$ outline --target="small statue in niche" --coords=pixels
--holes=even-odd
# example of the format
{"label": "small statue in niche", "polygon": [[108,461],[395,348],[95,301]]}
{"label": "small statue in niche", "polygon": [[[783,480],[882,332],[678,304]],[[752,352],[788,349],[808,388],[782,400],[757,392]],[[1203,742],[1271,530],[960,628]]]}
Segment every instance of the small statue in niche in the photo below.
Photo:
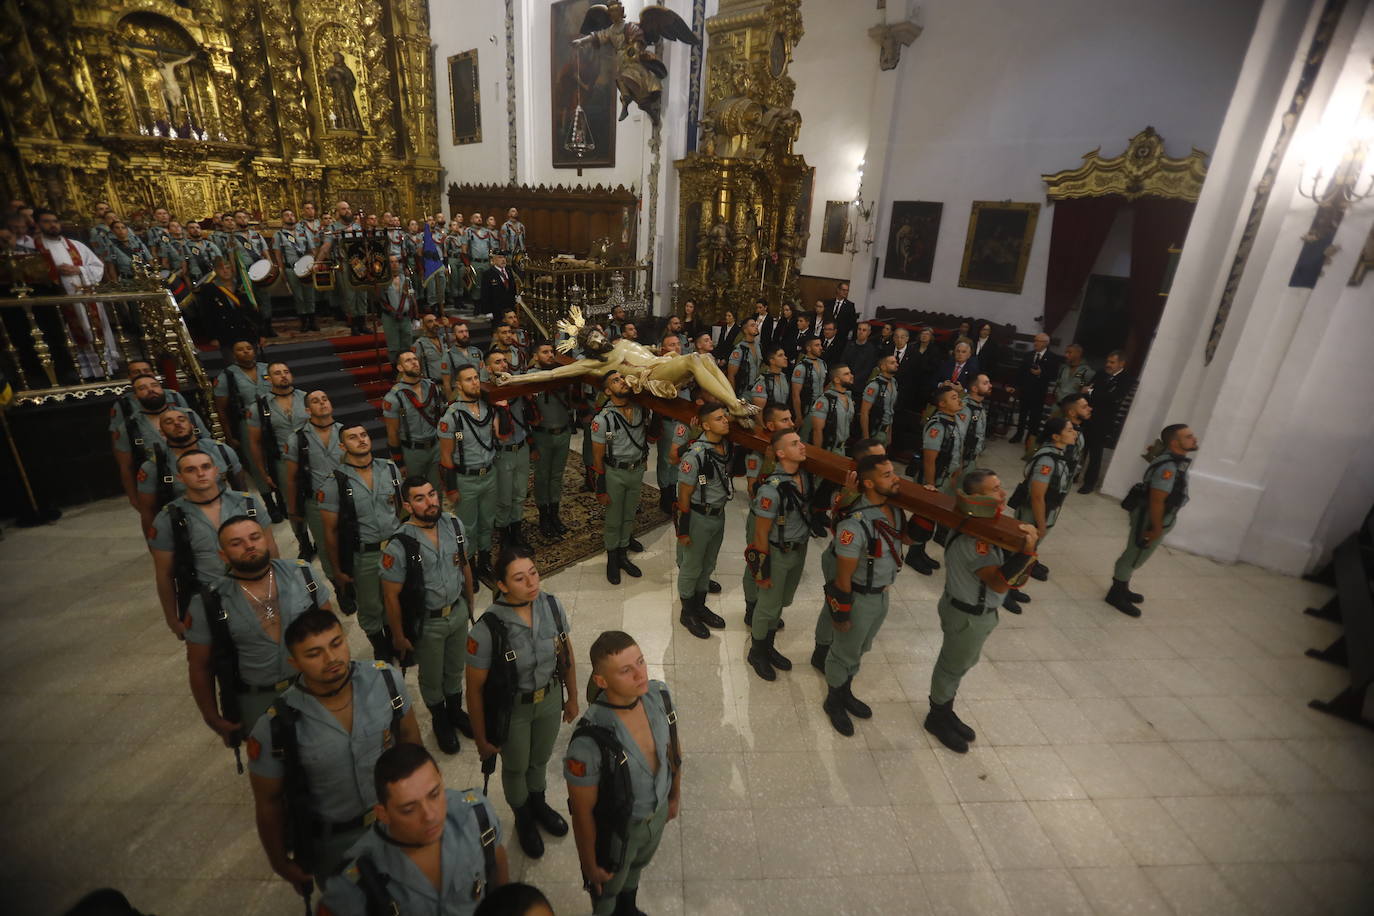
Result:
{"label": "small statue in niche", "polygon": [[608,44],[616,50],[616,82],[622,104],[618,120],[627,118],[629,104],[633,102],[648,115],[655,127],[659,126],[661,111],[662,79],[667,77],[667,68],[648,47],[663,39],[681,41],[690,45],[700,45],[700,40],[679,15],[667,7],[649,6],[642,11],[638,22],[626,20],[623,4],[617,0],[604,4],[598,3],[589,7],[580,28],[581,37],[571,40],[573,45],[591,44],[592,48]]}
{"label": "small statue in niche", "polygon": [[331,127],[338,129],[360,131],[364,128],[356,97],[357,78],[346,62],[342,52],[334,51],[333,56],[333,64],[324,72],[324,79],[332,100]]}

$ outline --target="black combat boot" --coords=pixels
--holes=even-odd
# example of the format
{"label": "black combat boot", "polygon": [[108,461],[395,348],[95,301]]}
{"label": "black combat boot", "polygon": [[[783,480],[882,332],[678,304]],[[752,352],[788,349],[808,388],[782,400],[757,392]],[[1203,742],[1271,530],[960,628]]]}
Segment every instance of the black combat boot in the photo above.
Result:
{"label": "black combat boot", "polygon": [[544,791],[531,791],[526,808],[531,810],[535,821],[543,830],[554,836],[559,837],[565,836],[568,832],[568,823],[554,809],[547,804]]}
{"label": "black combat boot", "polygon": [[701,639],[708,639],[710,635],[708,628],[697,616],[696,601],[695,597],[681,599],[680,623],[694,636]]}
{"label": "black combat boot", "polygon": [[660,511],[667,515],[672,516],[675,499],[674,487],[669,486],[667,487],[660,487]]}
{"label": "black combat boot", "polygon": [[494,581],[494,572],[492,568],[488,550],[481,550],[478,554],[475,560],[474,567],[474,571],[478,579],[489,582]]}
{"label": "black combat boot", "polygon": [[777,630],[775,629],[769,633],[765,642],[767,658],[769,662],[774,668],[784,671],[788,671],[792,670],[793,665],[790,659],[783,655],[776,649],[775,644]]}
{"label": "black combat boot", "polygon": [[455,754],[459,752],[460,744],[458,735],[448,716],[446,707],[443,703],[428,706],[432,719],[432,725],[436,742],[440,750],[446,754]]}
{"label": "black combat boot", "polygon": [[1016,592],[1014,589],[1009,591],[1004,595],[1001,607],[1010,613],[1018,615],[1022,614],[1023,610],[1016,598]]}
{"label": "black combat boot", "polygon": [[631,537],[628,542],[627,547],[623,550],[641,553],[645,550],[643,544],[633,537]]}
{"label": "black combat boot", "polygon": [[1032,567],[1029,574],[1033,578],[1039,581],[1046,581],[1049,577],[1049,571],[1047,567],[1041,563],[1037,562]]}
{"label": "black combat boot", "polygon": [[544,852],[544,843],[538,827],[531,802],[527,800],[526,804],[522,807],[513,809],[516,831],[520,847],[529,858],[541,858]]}
{"label": "black combat boot", "polygon": [[445,706],[449,720],[459,732],[470,739],[473,737],[473,733],[469,715],[462,707],[462,691],[455,694],[447,695],[445,699]]}
{"label": "black combat boot", "polygon": [[830,650],[830,646],[817,643],[814,648],[811,656],[810,663],[815,669],[824,673],[825,669],[826,659]]}
{"label": "black combat boot", "polygon": [[927,554],[924,543],[915,543],[909,549],[905,558],[905,563],[917,572],[923,575],[931,576],[938,566]]}
{"label": "black combat boot", "polygon": [[973,742],[976,738],[976,734],[975,730],[962,721],[955,711],[953,705],[954,701],[952,699],[947,705],[948,713],[951,723],[955,730],[968,742]]}
{"label": "black combat boot", "polygon": [[609,583],[613,585],[617,585],[621,584],[619,550],[615,548],[606,551],[607,556],[606,577]]}
{"label": "black combat boot", "polygon": [[386,632],[382,630],[375,633],[366,633],[366,636],[374,651],[374,658],[379,661],[390,662],[395,659],[395,652]]}
{"label": "black combat boot", "polygon": [[1123,589],[1126,596],[1132,603],[1141,603],[1146,599],[1142,594],[1129,589],[1129,582],[1127,582],[1123,584]]}
{"label": "black combat boot", "polygon": [[1032,599],[1026,592],[1016,588],[1011,588],[1007,594],[1015,601],[1022,604],[1031,603]]}
{"label": "black combat boot", "polygon": [[746,657],[746,661],[760,678],[770,682],[776,680],[776,674],[770,661],[768,651],[767,640],[753,639],[751,636],[750,645]]}
{"label": "black combat boot", "polygon": [[726,626],[723,618],[708,608],[705,603],[707,599],[705,592],[695,594],[695,606],[699,620],[707,626],[713,629],[722,629]]}
{"label": "black combat boot", "polygon": [[303,333],[310,331],[310,320],[309,316],[299,316],[299,331]]}
{"label": "black combat boot", "polygon": [[852,690],[852,683],[853,679],[851,676],[841,688],[842,693],[841,697],[844,708],[849,714],[862,719],[871,719],[873,714],[870,706],[854,696]]}
{"label": "black combat boot", "polygon": [[1105,599],[1107,603],[1125,615],[1135,618],[1141,617],[1141,609],[1134,604],[1129,596],[1128,582],[1113,579],[1111,588]]}
{"label": "black combat boot", "polygon": [[722,584],[712,579],[708,579],[708,594],[721,594],[723,590]]}
{"label": "black combat boot", "polygon": [[956,727],[951,713],[952,701],[939,705],[931,699],[929,712],[924,722],[924,728],[938,739],[944,746],[957,753],[967,753],[969,748],[968,742]]}
{"label": "black combat boot", "polygon": [[539,517],[538,529],[541,535],[548,538],[553,538],[557,537],[557,532],[552,526],[550,519],[551,506],[541,504],[537,506]]}
{"label": "black combat boot", "polygon": [[746,601],[745,606],[744,623],[746,627],[752,627],[753,617],[757,601]]}
{"label": "black combat boot", "polygon": [[627,548],[620,548],[617,553],[620,567],[623,571],[632,577],[637,578],[642,577],[642,570],[629,560]]}
{"label": "black combat boot", "polygon": [[551,526],[555,531],[557,536],[562,536],[567,534],[570,529],[562,522],[560,514],[561,502],[556,502],[550,505],[550,510]]}
{"label": "black combat boot", "polygon": [[612,916],[648,916],[637,907],[636,899],[638,887],[620,892],[616,898],[616,906]]}
{"label": "black combat boot", "polygon": [[828,687],[827,696],[823,703],[823,709],[836,731],[842,735],[848,737],[853,736],[855,729],[843,702],[843,687]]}

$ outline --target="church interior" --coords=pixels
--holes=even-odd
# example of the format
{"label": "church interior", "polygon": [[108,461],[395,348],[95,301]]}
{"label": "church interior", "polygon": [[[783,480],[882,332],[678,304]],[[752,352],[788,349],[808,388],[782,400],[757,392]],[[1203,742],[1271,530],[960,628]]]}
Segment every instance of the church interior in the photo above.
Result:
{"label": "church interior", "polygon": [[[61,915],[324,913],[872,914],[1369,914],[1374,901],[1374,180],[1374,3],[1369,0],[924,0],[0,0],[0,196],[0,621],[2,880],[8,913]],[[363,688],[389,658],[400,687],[380,758],[422,741],[449,800],[437,846],[413,843],[360,753]],[[281,750],[277,704],[294,695],[335,714],[301,654],[323,599],[339,614],[350,678],[342,755]],[[615,869],[602,862],[611,752],[585,782],[588,733],[634,736],[624,779],[639,790]],[[512,684],[514,712],[492,719],[499,658],[501,613],[538,658],[541,609],[557,603],[549,646],[572,646],[576,675],[560,655]],[[281,678],[230,737],[230,695],[256,696],[244,643],[226,675],[220,665],[238,606]],[[240,574],[231,528],[261,530],[261,569],[311,583],[288,616],[285,583],[263,603]],[[307,859],[345,834],[417,867],[375,885],[375,861],[342,844],[312,886]],[[315,768],[343,767],[358,818],[323,817]],[[650,687],[623,706],[610,660],[641,653]],[[460,540],[448,577],[445,521],[421,527],[423,491]],[[460,853],[487,870],[470,886],[450,870]],[[394,788],[430,771],[428,757],[384,781]],[[497,890],[518,882],[543,894],[536,904]],[[450,649],[420,647],[451,625]]]}

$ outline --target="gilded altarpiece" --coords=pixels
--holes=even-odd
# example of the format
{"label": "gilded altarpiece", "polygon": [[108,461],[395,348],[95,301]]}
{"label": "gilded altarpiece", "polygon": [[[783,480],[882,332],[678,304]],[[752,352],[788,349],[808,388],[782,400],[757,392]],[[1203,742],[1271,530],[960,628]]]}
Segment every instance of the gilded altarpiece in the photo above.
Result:
{"label": "gilded altarpiece", "polygon": [[793,50],[803,33],[799,0],[721,0],[718,15],[707,20],[706,100],[699,124],[699,148],[675,163],[680,180],[679,269],[680,298],[692,297],[712,320],[729,308],[739,313],[761,295],[775,306],[798,296],[799,261],[806,248],[805,195],[811,173],[803,157],[792,152],[802,119],[792,105],[795,83],[787,74]]}
{"label": "gilded altarpiece", "polygon": [[165,204],[181,219],[198,219],[231,207],[242,207],[272,222],[281,208],[314,201],[327,207],[341,197],[370,211],[427,212],[438,206],[440,193],[431,44],[426,0],[107,0],[95,4],[64,0],[0,0],[0,85],[6,132],[0,140],[0,192],[56,209],[69,222],[84,223],[97,201],[107,201],[127,217]]}

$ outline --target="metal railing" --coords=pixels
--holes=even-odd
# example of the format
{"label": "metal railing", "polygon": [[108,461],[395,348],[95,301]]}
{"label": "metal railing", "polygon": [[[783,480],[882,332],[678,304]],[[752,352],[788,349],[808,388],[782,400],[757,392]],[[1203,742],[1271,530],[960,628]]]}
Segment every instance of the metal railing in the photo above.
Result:
{"label": "metal railing", "polygon": [[616,305],[622,305],[630,317],[640,317],[647,314],[651,297],[652,265],[604,266],[562,266],[554,262],[527,262],[520,286],[521,297],[527,309],[542,328],[553,332],[558,319],[566,317],[574,304],[594,318],[602,318]]}

